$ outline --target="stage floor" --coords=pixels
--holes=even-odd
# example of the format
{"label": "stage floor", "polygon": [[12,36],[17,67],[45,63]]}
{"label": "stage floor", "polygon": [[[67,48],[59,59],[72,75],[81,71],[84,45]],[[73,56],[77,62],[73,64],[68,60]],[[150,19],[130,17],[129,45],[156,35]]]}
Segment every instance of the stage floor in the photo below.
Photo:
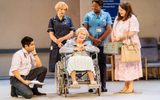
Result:
{"label": "stage floor", "polygon": [[[70,89],[69,92],[71,93],[69,93],[67,98],[64,97],[64,95],[60,96],[56,94],[56,88],[54,79],[50,78],[45,80],[46,85],[41,89],[39,89],[39,91],[44,92],[48,93],[47,94],[46,96],[35,96],[31,99],[34,100],[92,100],[90,99],[95,100],[160,100],[160,80],[151,80],[145,81],[139,80],[141,81],[135,81],[135,93],[127,94],[118,93],[119,89],[120,91],[123,85],[123,82],[107,82],[107,86],[108,92],[100,94],[102,95],[100,96],[96,95],[98,94],[89,93],[88,90],[88,86],[86,85],[81,86],[81,88],[79,89]],[[21,98],[12,98],[10,95],[10,87],[9,80],[0,80],[0,100],[20,100],[25,98],[19,97]]]}

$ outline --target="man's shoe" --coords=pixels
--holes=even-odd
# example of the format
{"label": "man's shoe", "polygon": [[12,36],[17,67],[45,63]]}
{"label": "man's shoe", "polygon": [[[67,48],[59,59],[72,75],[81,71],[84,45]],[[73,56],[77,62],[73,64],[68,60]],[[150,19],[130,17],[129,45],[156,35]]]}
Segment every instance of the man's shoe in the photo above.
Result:
{"label": "man's shoe", "polygon": [[37,92],[33,92],[34,95],[42,96],[40,95],[46,95],[46,93]]}
{"label": "man's shoe", "polygon": [[91,92],[89,93],[93,92],[93,89],[89,89],[88,92]]}
{"label": "man's shoe", "polygon": [[102,87],[101,90],[103,92],[107,92],[108,90],[107,89]]}
{"label": "man's shoe", "polygon": [[38,96],[45,95],[47,94],[45,93],[43,93],[39,92],[37,88],[33,88],[32,90],[33,94]]}
{"label": "man's shoe", "polygon": [[12,86],[11,87],[11,96],[14,97],[18,97],[18,95],[16,93],[16,88]]}

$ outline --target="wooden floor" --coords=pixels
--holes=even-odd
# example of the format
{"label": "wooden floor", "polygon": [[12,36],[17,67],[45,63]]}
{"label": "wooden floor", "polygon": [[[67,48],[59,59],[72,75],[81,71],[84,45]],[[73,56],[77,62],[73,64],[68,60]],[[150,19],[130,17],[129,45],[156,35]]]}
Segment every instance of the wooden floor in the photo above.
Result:
{"label": "wooden floor", "polygon": [[[107,82],[107,84],[108,92],[100,94],[102,95],[100,96],[96,95],[98,94],[88,93],[88,86],[86,85],[81,86],[81,88],[79,89],[70,89],[69,92],[70,92],[67,98],[63,97],[65,96],[60,96],[56,94],[56,89],[54,79],[50,78],[45,80],[46,85],[41,89],[39,89],[39,91],[48,93],[47,94],[47,96],[41,96],[39,97],[35,96],[31,99],[34,100],[92,100],[90,99],[95,100],[160,100],[160,80],[158,80],[138,81],[135,82],[135,93],[130,94],[126,94],[118,93],[118,91],[122,88],[123,84],[123,82]],[[21,97],[19,98],[12,98],[10,95],[10,87],[9,80],[0,80],[0,100],[20,100],[25,99]]]}

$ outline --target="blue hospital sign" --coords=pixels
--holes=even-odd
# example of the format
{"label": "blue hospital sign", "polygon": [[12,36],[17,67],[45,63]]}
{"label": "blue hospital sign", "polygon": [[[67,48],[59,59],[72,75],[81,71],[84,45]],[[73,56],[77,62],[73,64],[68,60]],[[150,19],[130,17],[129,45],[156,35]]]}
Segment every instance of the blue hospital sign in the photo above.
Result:
{"label": "blue hospital sign", "polygon": [[109,12],[112,18],[112,21],[114,21],[114,20],[117,15],[118,10],[118,6],[120,2],[120,0],[103,0],[103,5],[102,9],[107,12]]}

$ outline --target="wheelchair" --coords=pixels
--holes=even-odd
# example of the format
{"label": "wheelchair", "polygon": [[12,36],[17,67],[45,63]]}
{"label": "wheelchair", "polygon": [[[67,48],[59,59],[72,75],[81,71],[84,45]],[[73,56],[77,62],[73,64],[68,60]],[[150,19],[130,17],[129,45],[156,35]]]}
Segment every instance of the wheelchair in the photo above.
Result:
{"label": "wheelchair", "polygon": [[[61,55],[61,60],[56,63],[55,70],[56,87],[57,94],[60,95],[64,94],[65,96],[66,97],[67,97],[68,91],[71,88],[81,88],[79,87],[71,87],[72,81],[70,76],[67,71],[67,61],[69,58],[69,57],[73,56],[73,52],[71,55],[71,53],[67,54],[69,53],[64,53],[62,54]],[[99,97],[101,94],[100,78],[100,72],[98,64],[98,57],[97,53],[90,53],[90,58],[91,56],[94,64],[95,75],[94,78],[97,83],[97,85],[96,86],[92,85],[91,86],[89,79],[85,76],[87,75],[87,71],[76,71],[76,77],[77,81],[81,87],[82,84],[84,84],[88,85],[89,89],[95,89],[95,94],[98,94]]]}

